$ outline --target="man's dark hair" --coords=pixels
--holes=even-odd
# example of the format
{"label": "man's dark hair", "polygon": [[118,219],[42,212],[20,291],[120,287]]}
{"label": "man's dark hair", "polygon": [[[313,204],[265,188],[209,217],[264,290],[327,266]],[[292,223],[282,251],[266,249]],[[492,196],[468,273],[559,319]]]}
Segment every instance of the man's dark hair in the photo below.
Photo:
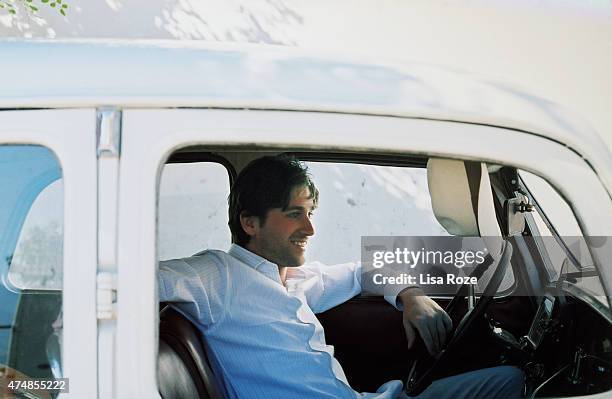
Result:
{"label": "man's dark hair", "polygon": [[280,208],[285,210],[289,204],[293,190],[299,187],[307,187],[316,206],[318,199],[318,191],[312,181],[307,168],[304,164],[292,156],[282,154],[275,156],[265,156],[252,161],[241,171],[231,188],[228,200],[229,204],[229,219],[228,224],[232,234],[232,242],[245,247],[250,238],[242,228],[239,216],[244,212],[249,216],[259,217],[260,223],[264,224],[268,211],[273,208]]}

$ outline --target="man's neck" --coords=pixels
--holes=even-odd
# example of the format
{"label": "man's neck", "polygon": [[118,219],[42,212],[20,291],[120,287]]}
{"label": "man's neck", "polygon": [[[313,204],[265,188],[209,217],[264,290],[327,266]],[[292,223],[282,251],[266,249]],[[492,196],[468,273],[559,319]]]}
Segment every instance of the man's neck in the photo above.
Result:
{"label": "man's neck", "polygon": [[[287,272],[287,267],[279,265],[277,265],[279,270],[279,274],[282,285],[284,286],[285,284]],[[244,246],[244,248],[253,253],[264,258],[266,257],[259,253],[258,254],[258,250],[248,243]]]}

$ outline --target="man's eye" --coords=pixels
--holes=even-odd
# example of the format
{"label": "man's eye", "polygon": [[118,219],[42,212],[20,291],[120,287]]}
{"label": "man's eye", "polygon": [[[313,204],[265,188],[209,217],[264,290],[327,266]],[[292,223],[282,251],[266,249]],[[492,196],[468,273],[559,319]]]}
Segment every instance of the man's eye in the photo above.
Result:
{"label": "man's eye", "polygon": [[299,218],[301,214],[301,212],[292,212],[287,215],[291,218]]}

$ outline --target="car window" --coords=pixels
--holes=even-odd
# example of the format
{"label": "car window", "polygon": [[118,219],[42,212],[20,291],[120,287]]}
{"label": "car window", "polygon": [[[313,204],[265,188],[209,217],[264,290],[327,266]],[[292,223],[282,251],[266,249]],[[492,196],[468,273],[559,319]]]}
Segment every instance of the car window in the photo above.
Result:
{"label": "car window", "polygon": [[521,179],[539,206],[532,214],[535,226],[531,226],[532,234],[541,237],[542,251],[545,255],[545,261],[550,281],[557,281],[560,277],[588,293],[608,307],[603,286],[590,254],[587,242],[569,205],[550,184],[540,177],[525,171],[519,171]]}
{"label": "car window", "polygon": [[307,261],[320,261],[326,264],[336,264],[360,259],[361,236],[428,236],[449,235],[438,222],[433,213],[427,183],[427,171],[423,168],[397,167],[327,162],[305,162],[320,193],[319,207],[314,214],[316,233],[307,252]]}
{"label": "car window", "polygon": [[223,165],[213,162],[194,162],[192,163],[176,163],[166,164],[162,171],[159,189],[159,205],[158,258],[163,260],[190,256],[204,249],[218,249],[227,250],[231,242],[231,234],[227,223],[228,217],[229,173]]}
{"label": "car window", "polygon": [[61,376],[61,329],[63,249],[63,188],[60,164],[52,152],[42,146],[15,145],[0,146],[0,252],[0,363],[30,377],[45,378]]}
{"label": "car window", "polygon": [[[584,266],[592,266],[593,262],[585,242],[582,232],[570,207],[550,184],[540,177],[525,171],[519,171],[520,175],[525,185],[533,196],[540,208],[537,212],[532,213],[540,236],[555,237],[555,235],[565,243],[567,248],[580,264]],[[567,256],[564,251],[558,254],[559,243],[554,239],[543,240],[553,257],[551,263],[553,276],[558,276],[563,263]],[[546,225],[545,219],[549,222],[552,228]]]}
{"label": "car window", "polygon": [[63,181],[58,179],[42,190],[33,203],[23,225],[11,262],[8,275],[10,283],[21,289],[61,289],[62,284],[63,238]]}
{"label": "car window", "polygon": [[[317,261],[330,265],[360,260],[361,236],[449,236],[447,232],[438,222],[433,212],[427,184],[427,172],[426,168],[385,166],[349,163],[306,161],[306,163],[320,193],[319,206],[313,217],[316,233],[310,241],[306,257],[306,262]],[[159,204],[158,259],[163,260],[190,256],[204,249],[228,249],[231,242],[231,235],[227,224],[228,216],[229,174],[224,166],[216,162],[167,163],[162,170],[159,193]],[[499,292],[504,292],[512,288],[514,280],[510,267]]]}
{"label": "car window", "polygon": [[[433,212],[427,179],[427,169],[415,167],[403,167],[327,162],[306,162],[320,193],[319,206],[313,217],[316,233],[312,240],[306,257],[306,261],[320,261],[326,264],[336,264],[360,259],[361,241],[362,236],[447,236],[451,235],[440,225]],[[498,292],[505,293],[514,286],[513,268],[509,268]],[[485,274],[481,288],[485,286],[490,276]]]}

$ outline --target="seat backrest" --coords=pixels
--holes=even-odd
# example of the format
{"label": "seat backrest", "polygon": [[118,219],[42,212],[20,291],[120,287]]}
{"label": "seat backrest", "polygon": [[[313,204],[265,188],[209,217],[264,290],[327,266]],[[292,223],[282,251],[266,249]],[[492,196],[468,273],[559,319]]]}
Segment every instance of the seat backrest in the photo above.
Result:
{"label": "seat backrest", "polygon": [[160,395],[164,399],[222,399],[219,389],[209,363],[203,343],[203,338],[201,333],[194,325],[175,309],[171,306],[165,306],[160,313],[158,371],[158,386]]}
{"label": "seat backrest", "polygon": [[428,184],[434,213],[438,221],[450,234],[458,236],[478,236],[482,237],[492,256],[497,259],[501,256],[502,248],[501,232],[496,217],[494,202],[487,166],[480,162],[430,158],[427,165],[428,173]]}

